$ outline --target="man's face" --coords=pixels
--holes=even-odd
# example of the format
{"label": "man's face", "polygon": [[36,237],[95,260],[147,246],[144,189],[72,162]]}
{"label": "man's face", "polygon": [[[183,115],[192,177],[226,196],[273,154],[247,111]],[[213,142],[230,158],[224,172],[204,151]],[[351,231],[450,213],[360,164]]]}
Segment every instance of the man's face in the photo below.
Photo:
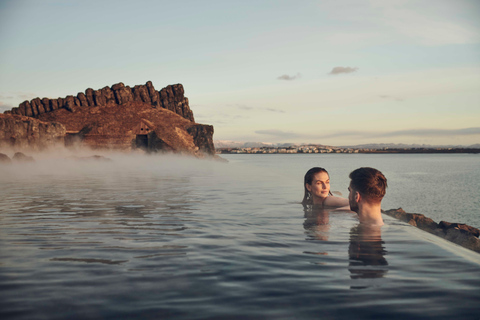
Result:
{"label": "man's face", "polygon": [[349,199],[350,210],[351,210],[358,213],[358,208],[359,210],[358,204],[355,198],[356,198],[356,191],[355,191],[350,183],[349,187],[348,188],[349,192],[348,201]]}

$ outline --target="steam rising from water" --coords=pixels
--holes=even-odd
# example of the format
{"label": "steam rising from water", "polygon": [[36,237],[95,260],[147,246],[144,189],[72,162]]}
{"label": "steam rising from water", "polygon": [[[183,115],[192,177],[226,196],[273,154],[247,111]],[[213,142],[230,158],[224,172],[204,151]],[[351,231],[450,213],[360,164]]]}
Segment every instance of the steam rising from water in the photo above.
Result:
{"label": "steam rising from water", "polygon": [[[57,152],[43,153],[26,153],[26,155],[31,155],[36,160],[33,162],[14,162],[9,165],[0,165],[0,172],[7,175],[13,175],[19,178],[27,176],[42,176],[47,179],[47,175],[56,176],[65,176],[98,175],[121,174],[119,175],[148,173],[155,174],[174,174],[180,176],[208,171],[214,166],[223,166],[226,164],[219,161],[214,161],[210,159],[199,159],[187,156],[167,154],[146,154],[142,152],[134,153],[110,152],[94,152],[87,150],[77,151],[73,153],[63,150]],[[7,154],[11,159],[13,156],[13,152]]]}

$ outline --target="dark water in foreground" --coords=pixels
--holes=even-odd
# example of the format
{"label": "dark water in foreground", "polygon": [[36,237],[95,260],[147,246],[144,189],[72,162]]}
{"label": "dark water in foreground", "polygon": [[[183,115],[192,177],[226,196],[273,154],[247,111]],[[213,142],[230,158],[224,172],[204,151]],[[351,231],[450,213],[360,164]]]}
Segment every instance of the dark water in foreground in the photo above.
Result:
{"label": "dark water in foreground", "polygon": [[290,319],[397,318],[478,319],[480,308],[480,260],[479,255],[387,217],[385,226],[378,230],[360,228],[355,216],[349,213],[319,212],[305,215],[297,201],[299,184],[288,184],[289,172],[282,175],[261,165],[255,166],[246,165],[241,158],[232,158],[229,164],[165,157],[113,157],[113,163],[98,163],[51,160],[24,167],[0,168],[0,319]]}

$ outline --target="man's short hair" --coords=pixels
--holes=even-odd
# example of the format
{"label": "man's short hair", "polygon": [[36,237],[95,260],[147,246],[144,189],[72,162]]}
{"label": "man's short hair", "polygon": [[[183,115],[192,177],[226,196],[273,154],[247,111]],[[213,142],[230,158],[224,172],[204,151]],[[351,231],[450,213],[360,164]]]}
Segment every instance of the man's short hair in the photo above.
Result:
{"label": "man's short hair", "polygon": [[367,167],[363,167],[355,170],[351,172],[349,176],[351,180],[351,186],[354,190],[358,192],[369,201],[380,202],[384,196],[386,192],[387,184],[387,180],[383,174],[378,170],[373,168]]}

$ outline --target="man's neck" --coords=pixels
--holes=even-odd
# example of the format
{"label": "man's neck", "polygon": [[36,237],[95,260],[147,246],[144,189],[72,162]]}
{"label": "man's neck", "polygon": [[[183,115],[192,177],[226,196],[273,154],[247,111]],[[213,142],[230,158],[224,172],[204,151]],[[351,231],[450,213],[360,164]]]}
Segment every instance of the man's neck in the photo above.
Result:
{"label": "man's neck", "polygon": [[381,204],[361,203],[363,204],[359,205],[359,209],[357,213],[361,224],[370,225],[380,226],[384,224],[383,219],[381,213]]}

